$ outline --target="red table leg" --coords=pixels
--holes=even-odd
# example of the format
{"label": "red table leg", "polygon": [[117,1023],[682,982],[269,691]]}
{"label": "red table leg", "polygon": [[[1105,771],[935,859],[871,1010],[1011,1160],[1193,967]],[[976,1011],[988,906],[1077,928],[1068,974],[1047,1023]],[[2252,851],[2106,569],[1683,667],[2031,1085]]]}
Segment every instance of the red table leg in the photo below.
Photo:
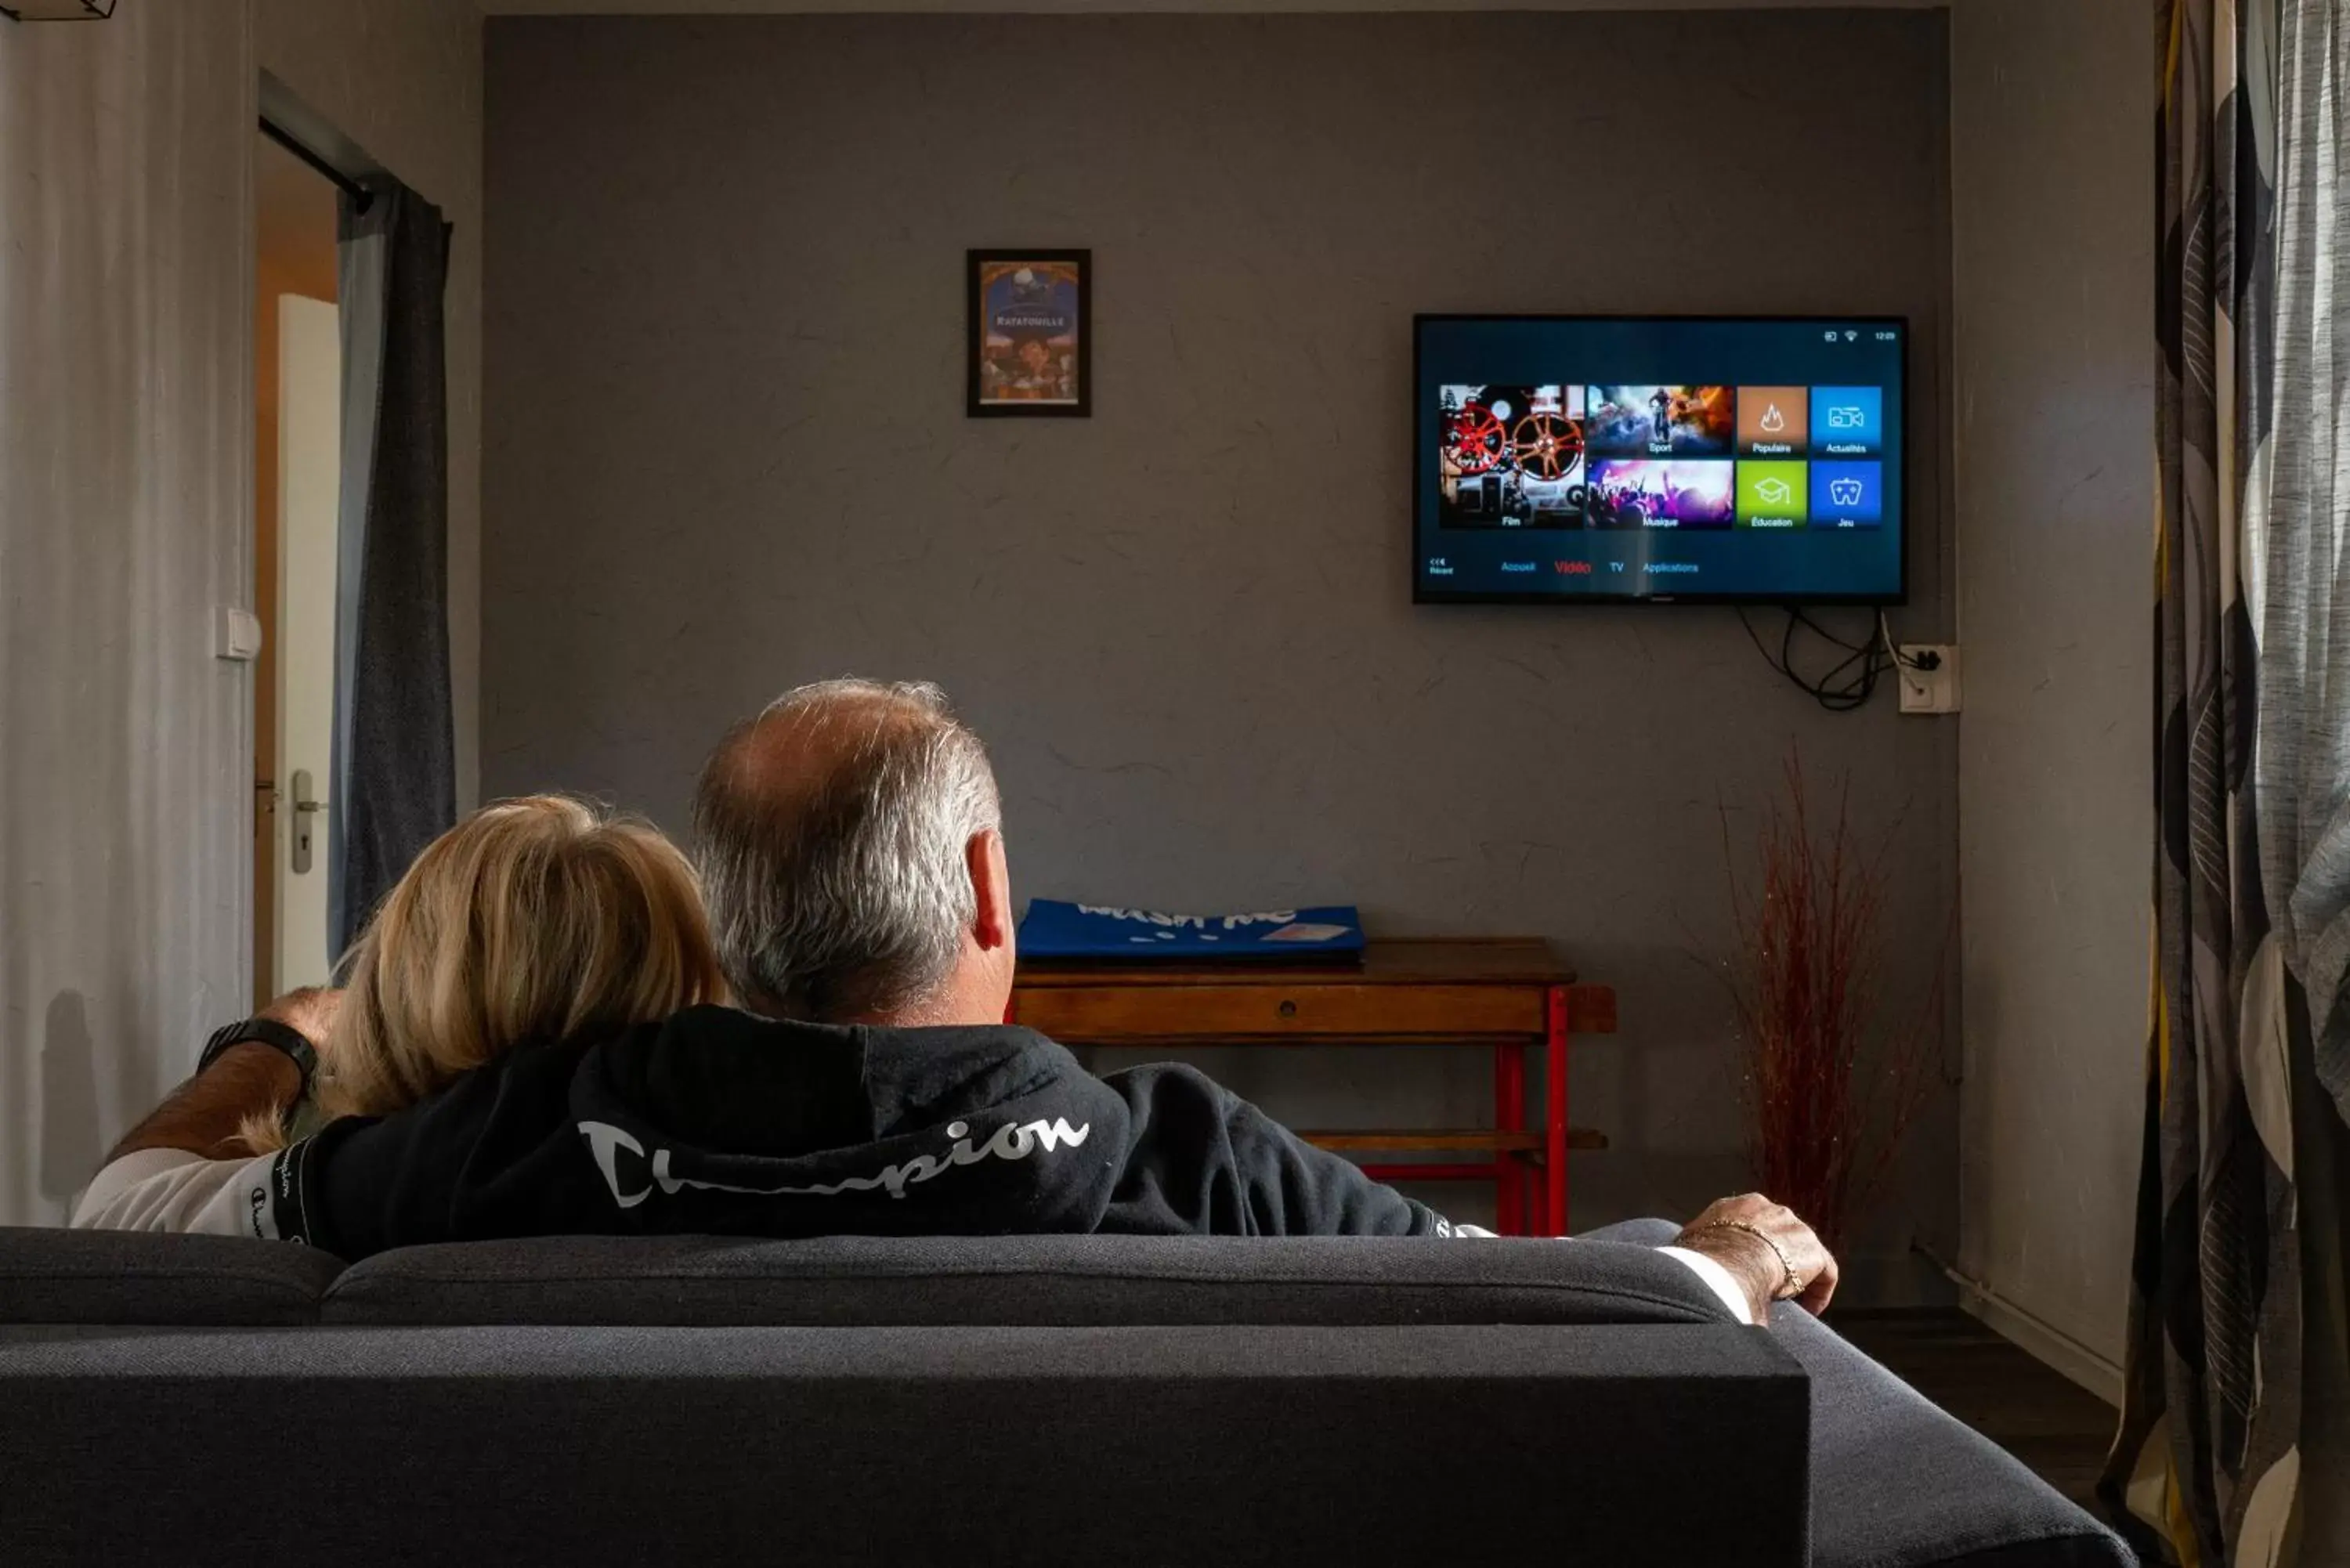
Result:
{"label": "red table leg", "polygon": [[[1523,1048],[1514,1044],[1497,1044],[1494,1049],[1495,1130],[1514,1131],[1525,1127]],[[1511,1153],[1496,1152],[1494,1166],[1496,1230],[1505,1237],[1527,1234],[1524,1211],[1525,1172],[1522,1162]]]}
{"label": "red table leg", "polygon": [[1545,1084],[1546,1096],[1546,1235],[1558,1236],[1567,1233],[1567,1202],[1568,1022],[1566,989],[1555,986],[1548,992],[1547,1007]]}

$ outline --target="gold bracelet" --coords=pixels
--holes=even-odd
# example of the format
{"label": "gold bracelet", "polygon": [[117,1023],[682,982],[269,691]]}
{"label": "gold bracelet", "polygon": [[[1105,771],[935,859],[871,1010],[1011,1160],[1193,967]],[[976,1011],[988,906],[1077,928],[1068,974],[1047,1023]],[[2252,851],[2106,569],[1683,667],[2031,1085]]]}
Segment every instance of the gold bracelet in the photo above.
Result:
{"label": "gold bracelet", "polygon": [[1755,1237],[1770,1248],[1782,1265],[1784,1276],[1783,1299],[1792,1298],[1802,1293],[1803,1282],[1787,1254],[1775,1240],[1752,1223],[1740,1220],[1725,1219],[1710,1222],[1699,1228],[1699,1232],[1721,1230],[1734,1230]]}

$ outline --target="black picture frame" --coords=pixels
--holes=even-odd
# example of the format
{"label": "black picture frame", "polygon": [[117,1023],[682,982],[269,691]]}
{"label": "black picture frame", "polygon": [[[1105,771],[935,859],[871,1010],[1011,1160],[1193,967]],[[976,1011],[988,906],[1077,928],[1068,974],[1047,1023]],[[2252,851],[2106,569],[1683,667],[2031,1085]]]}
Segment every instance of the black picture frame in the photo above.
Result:
{"label": "black picture frame", "polygon": [[[968,250],[966,266],[966,413],[974,418],[1087,418],[1092,412],[1091,358],[1091,309],[1092,254],[1089,249],[1038,247],[989,247]],[[1074,353],[1074,399],[992,395],[985,382],[987,368],[984,291],[1000,268],[1038,265],[1074,268],[1076,289],[1076,340]]]}

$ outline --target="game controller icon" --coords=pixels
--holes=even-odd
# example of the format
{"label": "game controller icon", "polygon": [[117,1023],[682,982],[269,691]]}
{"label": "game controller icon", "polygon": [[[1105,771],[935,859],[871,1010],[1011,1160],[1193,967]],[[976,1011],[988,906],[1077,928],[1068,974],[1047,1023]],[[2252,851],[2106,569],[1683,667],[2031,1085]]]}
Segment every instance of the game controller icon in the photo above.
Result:
{"label": "game controller icon", "polygon": [[1857,478],[1840,477],[1831,479],[1827,487],[1832,503],[1840,507],[1856,507],[1862,504],[1865,493],[1865,483]]}

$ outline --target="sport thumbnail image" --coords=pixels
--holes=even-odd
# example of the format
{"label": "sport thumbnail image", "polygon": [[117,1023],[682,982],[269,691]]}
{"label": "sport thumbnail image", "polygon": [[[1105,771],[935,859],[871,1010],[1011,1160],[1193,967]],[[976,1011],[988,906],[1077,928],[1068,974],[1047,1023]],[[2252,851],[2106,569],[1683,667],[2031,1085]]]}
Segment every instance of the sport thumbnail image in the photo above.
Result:
{"label": "sport thumbnail image", "polygon": [[1734,432],[1734,399],[1728,386],[1600,386],[1590,389],[1588,425],[1589,450],[1593,457],[1726,457],[1731,453]]}
{"label": "sport thumbnail image", "polygon": [[1481,386],[1446,384],[1439,389],[1440,493],[1440,523],[1450,527],[1581,527],[1585,503],[1584,388],[1579,385]]}
{"label": "sport thumbnail image", "polygon": [[1734,520],[1734,464],[1727,462],[1593,460],[1587,509],[1590,525],[1602,528],[1729,527]]}

